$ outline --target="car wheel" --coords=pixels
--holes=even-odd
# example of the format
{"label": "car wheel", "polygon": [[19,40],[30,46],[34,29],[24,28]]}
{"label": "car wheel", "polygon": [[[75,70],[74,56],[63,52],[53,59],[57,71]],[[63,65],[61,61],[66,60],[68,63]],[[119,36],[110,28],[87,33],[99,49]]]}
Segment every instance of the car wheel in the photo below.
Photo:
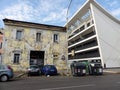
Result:
{"label": "car wheel", "polygon": [[4,82],[8,81],[8,76],[6,75],[2,75],[0,78],[1,81]]}
{"label": "car wheel", "polygon": [[28,77],[31,76],[29,72],[27,75]]}
{"label": "car wheel", "polygon": [[41,71],[39,71],[39,75],[41,75]]}
{"label": "car wheel", "polygon": [[71,67],[71,72],[72,76],[75,76],[75,72],[74,67]]}

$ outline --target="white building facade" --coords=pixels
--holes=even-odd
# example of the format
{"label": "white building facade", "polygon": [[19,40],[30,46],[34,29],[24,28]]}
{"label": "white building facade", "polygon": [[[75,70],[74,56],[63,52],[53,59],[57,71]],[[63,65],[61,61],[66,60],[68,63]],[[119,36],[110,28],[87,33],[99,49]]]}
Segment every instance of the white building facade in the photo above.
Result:
{"label": "white building facade", "polygon": [[120,21],[114,17],[110,14],[97,3],[96,1],[92,0],[88,0],[75,14],[66,24],[65,26],[67,27],[68,33],[68,62],[69,64],[74,61],[93,60],[101,60],[102,66],[107,67],[120,67]]}

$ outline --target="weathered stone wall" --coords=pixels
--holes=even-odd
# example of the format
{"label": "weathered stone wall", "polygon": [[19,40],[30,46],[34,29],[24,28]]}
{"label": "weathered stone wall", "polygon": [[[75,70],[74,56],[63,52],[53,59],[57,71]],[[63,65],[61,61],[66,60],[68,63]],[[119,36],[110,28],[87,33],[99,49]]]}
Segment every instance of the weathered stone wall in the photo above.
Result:
{"label": "weathered stone wall", "polygon": [[[40,29],[30,28],[14,26],[11,26],[5,25],[4,34],[4,44],[3,51],[4,49],[3,59],[4,63],[11,65],[14,69],[16,71],[24,70],[29,66],[30,54],[30,50],[34,50],[45,51],[45,55],[44,64],[54,64],[53,57],[54,54],[57,54],[58,56],[57,60],[56,61],[56,65],[58,69],[65,69],[66,67],[67,51],[67,41],[66,32],[56,31]],[[14,55],[14,51],[17,50],[19,50],[21,54],[20,59],[20,63],[18,64],[13,64]],[[23,31],[22,40],[18,41],[17,39],[16,41],[16,32],[17,30],[21,30]],[[53,34],[55,34],[56,32],[59,36],[59,41],[58,43],[54,43],[53,40]],[[41,40],[40,42],[36,42],[36,34],[37,32],[41,32]],[[65,60],[62,60],[62,56],[64,55],[65,56]]]}

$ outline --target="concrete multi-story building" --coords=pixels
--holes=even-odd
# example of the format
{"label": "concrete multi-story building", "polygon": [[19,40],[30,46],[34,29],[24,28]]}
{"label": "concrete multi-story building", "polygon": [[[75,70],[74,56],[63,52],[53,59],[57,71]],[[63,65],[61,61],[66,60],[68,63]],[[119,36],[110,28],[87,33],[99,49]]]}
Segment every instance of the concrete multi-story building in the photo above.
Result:
{"label": "concrete multi-story building", "polygon": [[54,64],[59,69],[64,69],[66,68],[67,50],[67,41],[66,30],[64,27],[49,25],[35,23],[29,22],[20,21],[7,19],[3,19],[5,26],[4,30],[3,51],[4,49],[3,58],[3,62],[10,65],[15,69],[13,70],[22,70],[26,69],[29,65],[37,64],[39,65],[50,64]]}
{"label": "concrete multi-story building", "polygon": [[120,67],[120,21],[114,17],[109,13],[101,6],[94,0],[87,0],[85,3],[74,15],[66,24],[65,26],[67,27],[69,36],[68,41],[68,63],[71,63],[72,61],[95,60],[101,60],[102,64],[102,66],[107,67]]}

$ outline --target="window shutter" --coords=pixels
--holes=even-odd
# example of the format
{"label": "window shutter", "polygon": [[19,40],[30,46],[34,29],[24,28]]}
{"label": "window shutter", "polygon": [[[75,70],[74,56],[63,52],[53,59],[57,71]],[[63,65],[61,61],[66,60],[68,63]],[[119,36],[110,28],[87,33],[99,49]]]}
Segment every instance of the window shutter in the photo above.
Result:
{"label": "window shutter", "polygon": [[12,34],[11,38],[12,36],[12,39],[16,39],[16,29],[14,29],[13,28],[11,36]]}
{"label": "window shutter", "polygon": [[11,58],[11,63],[13,63],[14,59],[14,53],[12,53]]}

